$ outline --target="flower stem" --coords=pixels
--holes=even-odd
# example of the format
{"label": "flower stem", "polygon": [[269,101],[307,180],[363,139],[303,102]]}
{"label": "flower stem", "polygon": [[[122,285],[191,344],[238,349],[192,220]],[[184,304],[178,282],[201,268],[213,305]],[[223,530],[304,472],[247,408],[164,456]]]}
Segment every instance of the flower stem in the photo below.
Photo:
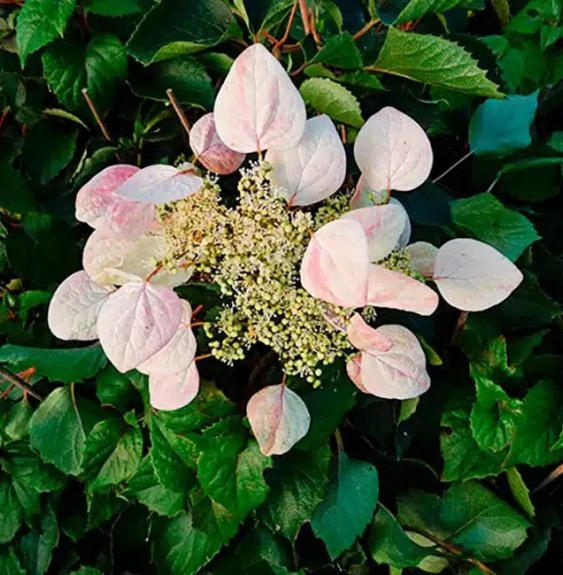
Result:
{"label": "flower stem", "polygon": [[167,96],[183,127],[189,136],[190,133],[190,126],[188,121],[174,94],[172,89],[168,89],[166,92]]}

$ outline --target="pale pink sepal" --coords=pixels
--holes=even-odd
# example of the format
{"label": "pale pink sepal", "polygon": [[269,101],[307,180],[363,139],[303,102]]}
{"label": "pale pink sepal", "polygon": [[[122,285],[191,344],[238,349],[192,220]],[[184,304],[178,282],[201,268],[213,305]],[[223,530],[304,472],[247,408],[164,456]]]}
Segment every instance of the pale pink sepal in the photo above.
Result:
{"label": "pale pink sepal", "polygon": [[434,265],[434,280],[443,298],[452,306],[463,311],[473,312],[485,310],[500,303],[506,299],[522,281],[523,275],[514,264],[498,251],[489,245],[473,239],[455,239],[447,242],[437,252]]}
{"label": "pale pink sepal", "polygon": [[377,205],[353,210],[343,215],[340,219],[352,219],[358,221],[361,225],[368,239],[369,252],[370,262],[376,262],[381,261],[389,255],[397,246],[407,226],[408,218],[406,211],[399,202],[391,204]]}
{"label": "pale pink sepal", "polygon": [[187,163],[177,168],[167,165],[157,164],[143,168],[126,181],[116,190],[116,194],[129,199],[156,205],[164,204],[186,198],[199,190],[204,182],[198,175],[193,165]]}
{"label": "pale pink sepal", "polygon": [[436,256],[439,249],[427,242],[420,241],[409,245],[405,249],[410,253],[410,268],[426,278],[432,278]]}
{"label": "pale pink sepal", "polygon": [[238,170],[246,158],[246,154],[240,153],[230,149],[222,142],[217,133],[213,113],[208,113],[195,122],[191,129],[189,137],[190,147],[202,165],[212,172],[222,175],[227,175],[233,173]]}
{"label": "pale pink sepal", "polygon": [[247,415],[253,432],[264,455],[281,455],[290,450],[292,446],[305,436],[308,431],[310,423],[310,416],[306,405],[298,395],[284,385],[280,384],[267,387],[253,395],[247,404]]}
{"label": "pale pink sepal", "polygon": [[101,308],[108,296],[113,291],[112,287],[100,285],[91,280],[85,271],[80,271],[71,275],[60,284],[51,299],[48,311],[48,325],[53,334],[61,340],[82,340],[86,341],[98,339],[97,330],[97,319]]}
{"label": "pale pink sepal", "polygon": [[172,289],[152,285],[145,282],[125,284],[106,300],[99,313],[97,324],[98,335],[104,352],[116,368],[123,373],[135,368],[155,354],[169,342],[177,331],[182,315],[182,302]]}
{"label": "pale pink sepal", "polygon": [[388,190],[409,191],[421,185],[428,177],[432,168],[433,156],[430,141],[421,126],[405,114],[392,107],[385,107],[368,119],[357,136],[354,148],[356,162],[371,188],[378,190]]}
{"label": "pale pink sepal", "polygon": [[190,305],[187,301],[182,300],[183,311],[181,320],[176,332],[170,341],[154,355],[144,362],[136,367],[142,373],[154,376],[160,376],[173,375],[188,368],[192,362],[196,352],[197,344],[196,339],[190,326],[192,310]]}
{"label": "pale pink sepal", "polygon": [[301,284],[312,296],[324,301],[345,307],[358,307],[366,305],[369,267],[368,241],[361,225],[353,219],[345,220],[341,219],[329,223],[318,230],[312,237],[306,250],[301,267]]}
{"label": "pale pink sepal", "polygon": [[431,315],[437,308],[439,301],[439,297],[433,290],[423,283],[398,271],[390,270],[380,265],[372,265],[369,272],[368,303],[377,307],[389,308],[412,312],[426,316]]}
{"label": "pale pink sepal", "polygon": [[235,60],[217,96],[214,109],[215,124],[220,139],[230,148],[241,153],[262,152],[268,149],[295,146],[302,137],[305,127],[306,113],[304,101],[290,78],[276,58],[261,44],[256,43],[244,50]]}
{"label": "pale pink sepal", "polygon": [[389,350],[392,345],[392,341],[381,333],[369,326],[359,314],[355,313],[351,317],[347,327],[347,334],[350,341],[354,347],[361,351],[370,348],[376,348],[385,351]]}
{"label": "pale pink sepal", "polygon": [[347,373],[349,377],[354,384],[358,389],[364,393],[368,394],[370,393],[365,387],[362,382],[361,377],[361,353],[359,353],[354,356],[348,360],[346,367]]}
{"label": "pale pink sepal", "polygon": [[149,375],[149,399],[151,406],[159,410],[168,411],[179,409],[187,405],[198,395],[200,379],[195,360],[193,360],[187,368],[175,374],[169,375]]}
{"label": "pale pink sepal", "polygon": [[327,198],[337,191],[343,184],[346,174],[346,154],[340,137],[333,123],[327,115],[321,115],[307,120],[304,134],[300,141],[294,147],[269,150],[266,156],[266,161],[272,165],[272,182],[279,192],[291,206],[305,206],[319,202]]}
{"label": "pale pink sepal", "polygon": [[402,400],[417,397],[427,391],[430,385],[430,379],[426,369],[426,358],[419,342],[415,335],[406,328],[399,325],[385,325],[373,330],[392,341],[391,347],[387,350],[370,348],[362,352],[361,359],[361,384],[373,395],[388,399],[398,399]]}

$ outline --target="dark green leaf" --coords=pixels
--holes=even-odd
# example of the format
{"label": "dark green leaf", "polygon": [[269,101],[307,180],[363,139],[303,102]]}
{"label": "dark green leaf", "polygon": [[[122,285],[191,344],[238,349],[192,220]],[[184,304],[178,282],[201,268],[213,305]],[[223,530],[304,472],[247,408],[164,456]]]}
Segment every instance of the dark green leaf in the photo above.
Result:
{"label": "dark green leaf", "polygon": [[507,466],[522,464],[534,466],[540,466],[559,463],[563,460],[563,449],[552,449],[559,438],[563,424],[563,401],[561,387],[550,381],[545,381],[537,384],[525,396],[522,407],[522,416],[517,427],[516,433],[506,462]]}
{"label": "dark green leaf", "polygon": [[12,167],[8,162],[0,162],[0,173],[2,173],[2,180],[0,183],[0,206],[10,211],[22,214],[37,210],[37,203],[31,191],[27,182],[20,172]]}
{"label": "dark green leaf", "polygon": [[476,154],[495,154],[499,155],[508,154],[520,149],[525,148],[531,144],[530,128],[533,122],[538,104],[538,91],[526,96],[512,95],[502,100],[487,100],[477,108],[471,119],[469,127],[469,139],[470,149]]}
{"label": "dark green leaf", "polygon": [[94,491],[103,489],[124,482],[135,473],[141,460],[143,440],[140,430],[136,427],[130,426],[118,418],[111,418],[97,423],[88,435],[84,446],[83,465],[85,479],[89,482],[89,487]]}
{"label": "dark green leaf", "polygon": [[236,519],[243,520],[251,510],[263,503],[268,493],[268,487],[263,476],[264,469],[271,466],[271,459],[261,454],[257,443],[253,440],[247,443],[245,430],[239,417],[233,416],[221,421],[204,431],[200,447],[202,452],[198,462],[197,476],[203,490],[209,497],[229,511]]}
{"label": "dark green leaf", "polygon": [[27,172],[32,178],[43,185],[49,182],[54,178],[67,166],[74,156],[76,146],[77,130],[70,131],[62,128],[59,124],[55,124],[51,122],[42,121],[33,126],[26,136],[23,151],[23,157]]}
{"label": "dark green leaf", "polygon": [[171,88],[175,97],[180,103],[199,106],[210,110],[213,106],[215,94],[210,77],[203,66],[193,57],[185,56],[156,63],[138,71],[131,79],[132,89],[139,96],[161,101],[168,101],[166,91]]}
{"label": "dark green leaf", "polygon": [[75,349],[49,349],[31,348],[7,344],[0,348],[0,362],[5,362],[12,366],[15,371],[19,372],[31,367],[35,367],[35,373],[45,377],[51,381],[68,383],[79,382],[94,376],[106,365],[107,359],[99,345]]}
{"label": "dark green leaf", "polygon": [[311,524],[315,534],[323,540],[331,557],[335,558],[352,545],[356,538],[362,534],[366,526],[371,520],[377,504],[379,488],[378,476],[376,468],[366,462],[349,459],[344,452],[340,450],[337,462],[334,467],[332,477],[325,500],[319,505],[315,513]]}
{"label": "dark green leaf", "polygon": [[125,49],[118,37],[108,34],[99,34],[91,39],[85,49],[82,44],[73,44],[61,41],[50,46],[46,51],[43,57],[44,72],[48,83],[60,102],[69,109],[79,112],[87,113],[88,109],[85,99],[82,93],[83,88],[87,88],[90,96],[100,112],[106,111],[114,102],[118,85],[124,81],[127,75],[127,57]]}
{"label": "dark green leaf", "polygon": [[463,231],[479,240],[489,244],[496,248],[507,257],[513,261],[517,259],[527,247],[540,238],[531,222],[524,216],[515,211],[508,209],[490,193],[483,193],[469,198],[454,200],[451,204],[452,219]]}
{"label": "dark green leaf", "polygon": [[130,54],[145,65],[177,56],[197,52],[215,45],[224,39],[232,21],[232,16],[228,7],[220,0],[207,0],[203,3],[199,0],[161,0],[144,18],[135,31],[128,44]]}
{"label": "dark green leaf", "polygon": [[87,399],[77,398],[75,403],[69,387],[62,387],[56,389],[44,400],[31,418],[29,430],[32,448],[38,450],[43,460],[53,464],[66,474],[78,475],[82,471],[83,451],[86,437],[100,416],[100,410],[95,403]]}
{"label": "dark green leaf", "polygon": [[526,485],[521,475],[516,467],[512,467],[506,471],[508,482],[514,498],[522,510],[532,519],[535,515],[535,509],[530,497],[530,491]]}
{"label": "dark green leaf", "polygon": [[325,64],[339,68],[352,70],[361,68],[363,65],[361,54],[355,43],[353,36],[348,32],[342,32],[342,33],[332,37],[329,40],[315,56],[310,62]]}
{"label": "dark green leaf", "polygon": [[436,36],[418,34],[410,32],[402,32],[390,27],[383,47],[374,66],[375,70],[403,77],[428,84],[439,86],[469,94],[497,98],[501,96],[498,90],[498,86],[487,78],[485,72],[478,67],[476,62],[469,53],[455,43]]}
{"label": "dark green leaf", "polygon": [[139,13],[142,9],[142,5],[139,0],[119,0],[119,2],[115,2],[115,0],[85,0],[84,6],[88,12],[100,15],[113,17],[118,16],[124,16]]}
{"label": "dark green leaf", "polygon": [[4,573],[8,575],[27,575],[20,562],[12,547],[10,546],[0,546],[0,573]]}
{"label": "dark green leaf", "polygon": [[369,541],[370,549],[374,560],[380,564],[385,564],[400,569],[417,566],[433,552],[413,542],[402,528],[398,522],[385,508],[381,507],[377,513]]}
{"label": "dark green leaf", "polygon": [[23,67],[28,56],[49,43],[59,36],[62,36],[75,5],[76,0],[27,0],[20,11],[17,22],[17,30],[16,39],[20,59]]}
{"label": "dark green leaf", "polygon": [[470,6],[474,4],[474,0],[410,0],[403,10],[400,13],[395,23],[404,23],[417,20],[428,14],[442,14],[451,9],[457,6]]}
{"label": "dark green leaf", "polygon": [[272,471],[267,473],[267,478],[270,489],[270,493],[263,508],[263,515],[270,528],[274,531],[279,531],[287,538],[293,541],[304,523],[311,520],[318,505],[323,500],[328,482],[328,469],[330,461],[330,449],[326,445],[310,453],[293,450],[276,462]]}
{"label": "dark green leaf", "polygon": [[25,535],[21,540],[22,562],[27,571],[27,575],[43,575],[47,570],[51,562],[52,552],[58,543],[59,533],[56,516],[50,508],[43,515],[39,526],[40,531],[34,530]]}
{"label": "dark green leaf", "polygon": [[111,405],[123,413],[132,407],[138,395],[128,376],[120,373],[109,363],[99,374],[96,380],[96,394],[102,405]]}
{"label": "dark green leaf", "polygon": [[185,494],[168,489],[159,483],[152,464],[150,456],[148,454],[142,461],[135,475],[129,480],[127,488],[122,494],[128,497],[133,497],[153,511],[161,515],[170,516],[175,515],[185,508]]}
{"label": "dark green leaf", "polygon": [[22,508],[12,486],[9,476],[6,475],[0,471],[0,500],[2,504],[0,507],[0,544],[10,542],[14,537],[21,525],[23,513]]}

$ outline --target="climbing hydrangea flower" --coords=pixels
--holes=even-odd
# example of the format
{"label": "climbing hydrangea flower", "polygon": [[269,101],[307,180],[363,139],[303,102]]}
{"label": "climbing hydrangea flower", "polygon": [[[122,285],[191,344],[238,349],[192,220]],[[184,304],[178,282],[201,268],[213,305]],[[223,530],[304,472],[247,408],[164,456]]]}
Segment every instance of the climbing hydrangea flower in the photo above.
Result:
{"label": "climbing hydrangea flower", "polygon": [[[425,132],[414,120],[390,106],[373,115],[360,130],[353,151],[362,173],[355,190],[341,190],[346,176],[346,154],[333,122],[325,115],[306,120],[304,102],[280,63],[258,43],[244,51],[234,63],[218,95],[214,112],[203,116],[194,126],[189,140],[195,157],[179,166],[111,166],[96,176],[77,193],[76,218],[95,228],[84,249],[84,270],[72,275],[58,287],[49,307],[49,326],[59,339],[99,340],[104,352],[121,373],[134,369],[148,375],[150,402],[156,409],[173,410],[188,404],[196,396],[199,385],[194,327],[204,330],[208,355],[228,364],[243,359],[254,344],[267,345],[278,357],[286,375],[301,376],[314,385],[322,385],[323,367],[343,357],[349,376],[361,391],[389,399],[415,398],[430,387],[425,356],[417,336],[403,326],[379,324],[378,309],[386,307],[428,316],[438,308],[439,292],[450,305],[465,311],[480,311],[504,301],[523,279],[520,271],[494,248],[472,239],[454,239],[437,248],[423,241],[409,244],[411,227],[406,210],[390,193],[415,189],[427,179],[432,166],[432,150]],[[248,419],[264,454],[283,454],[307,433],[310,418],[305,404],[283,379],[283,383],[261,389],[248,401]],[[204,321],[193,321],[192,303],[181,299],[174,288],[190,282],[214,283],[222,297],[219,309],[207,310]],[[254,151],[259,155],[240,170],[237,198],[223,192],[218,175],[234,173]],[[197,162],[214,174],[198,169]]]}

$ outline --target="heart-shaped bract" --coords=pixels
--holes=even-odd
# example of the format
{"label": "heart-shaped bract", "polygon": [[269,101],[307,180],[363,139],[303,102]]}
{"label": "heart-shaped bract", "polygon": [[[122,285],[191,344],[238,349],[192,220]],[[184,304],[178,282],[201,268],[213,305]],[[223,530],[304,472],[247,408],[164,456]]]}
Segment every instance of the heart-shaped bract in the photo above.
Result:
{"label": "heart-shaped bract", "polygon": [[176,373],[169,375],[155,375],[151,374],[149,377],[149,400],[152,407],[162,410],[174,410],[179,409],[190,403],[196,396],[199,390],[199,384],[200,380],[199,375],[195,361],[192,361],[188,367]]}
{"label": "heart-shaped bract", "polygon": [[238,170],[246,158],[246,154],[240,153],[230,149],[222,142],[217,133],[213,113],[208,113],[201,117],[192,127],[190,131],[189,138],[190,145],[198,160],[209,170],[220,175],[228,175]]}
{"label": "heart-shaped bract", "polygon": [[360,223],[352,219],[341,219],[329,223],[319,229],[312,237],[307,248],[301,264],[301,282],[304,288],[314,297],[333,304],[345,307],[358,307],[366,305],[369,273],[369,255],[367,238]]}
{"label": "heart-shaped bract", "polygon": [[473,312],[485,310],[504,301],[521,282],[524,277],[519,269],[501,253],[487,244],[473,239],[455,239],[447,242],[437,251],[434,264],[434,280],[443,298],[452,306],[463,311]]}
{"label": "heart-shaped bract", "polygon": [[266,156],[266,161],[272,165],[272,182],[291,206],[305,206],[319,202],[329,197],[339,189],[344,181],[346,174],[346,155],[343,145],[334,125],[328,116],[322,115],[307,120],[304,134],[296,146],[288,148],[269,150]]}
{"label": "heart-shaped bract", "polygon": [[436,309],[439,303],[439,298],[435,291],[423,283],[401,272],[388,269],[380,265],[372,265],[370,268],[367,300],[369,304],[379,307],[395,309],[412,312],[426,316],[431,315]]}
{"label": "heart-shaped bract", "polygon": [[253,395],[247,404],[247,415],[253,432],[259,444],[261,452],[265,455],[280,455],[285,453],[307,433],[310,425],[310,416],[305,403],[297,394],[283,384],[266,387]]}
{"label": "heart-shaped bract", "polygon": [[392,107],[385,107],[368,119],[357,136],[354,148],[356,162],[370,187],[376,190],[410,191],[421,185],[428,177],[432,168],[433,156],[430,142],[424,130],[412,118]]}
{"label": "heart-shaped bract", "polygon": [[182,300],[183,311],[180,323],[176,332],[168,343],[154,355],[144,362],[137,366],[137,370],[145,374],[153,376],[158,375],[160,376],[173,375],[188,368],[192,362],[196,353],[197,343],[190,325],[192,312],[190,304],[186,301]]}
{"label": "heart-shaped bract", "polygon": [[111,286],[102,286],[91,280],[85,271],[80,271],[71,275],[59,285],[50,302],[48,313],[48,325],[54,335],[63,340],[83,340],[87,341],[98,339],[97,328],[97,320],[100,310],[110,293],[115,289]]}
{"label": "heart-shaped bract", "polygon": [[115,193],[125,198],[150,204],[159,205],[183,199],[200,190],[204,181],[198,176],[194,167],[190,164],[185,164],[179,168],[167,165],[156,164],[146,167],[137,172],[120,186]]}
{"label": "heart-shaped bract", "polygon": [[104,352],[116,368],[123,373],[135,368],[147,360],[165,346],[172,338],[176,332],[182,316],[182,301],[171,289],[150,284],[146,282],[126,284],[110,296],[101,308],[97,323],[98,336]]}
{"label": "heart-shaped bract", "polygon": [[268,149],[295,146],[302,137],[305,127],[306,114],[305,105],[301,96],[288,75],[276,59],[263,45],[256,43],[244,50],[235,60],[217,96],[214,109],[215,123],[218,135],[228,148],[243,153],[262,152]]}
{"label": "heart-shaped bract", "polygon": [[361,344],[361,357],[354,356],[348,363],[347,370],[353,382],[360,383],[360,389],[379,397],[390,399],[407,399],[418,397],[430,387],[430,379],[426,370],[426,358],[416,336],[405,327],[398,325],[385,325],[374,329],[368,326],[359,315],[355,314],[351,319],[348,331],[350,340]]}
{"label": "heart-shaped bract", "polygon": [[76,198],[76,220],[86,223],[95,229],[103,229],[117,236],[134,239],[152,228],[156,220],[155,206],[125,198],[114,192],[129,179],[139,172],[139,168],[131,165],[114,165],[103,170],[95,176],[80,189]]}

